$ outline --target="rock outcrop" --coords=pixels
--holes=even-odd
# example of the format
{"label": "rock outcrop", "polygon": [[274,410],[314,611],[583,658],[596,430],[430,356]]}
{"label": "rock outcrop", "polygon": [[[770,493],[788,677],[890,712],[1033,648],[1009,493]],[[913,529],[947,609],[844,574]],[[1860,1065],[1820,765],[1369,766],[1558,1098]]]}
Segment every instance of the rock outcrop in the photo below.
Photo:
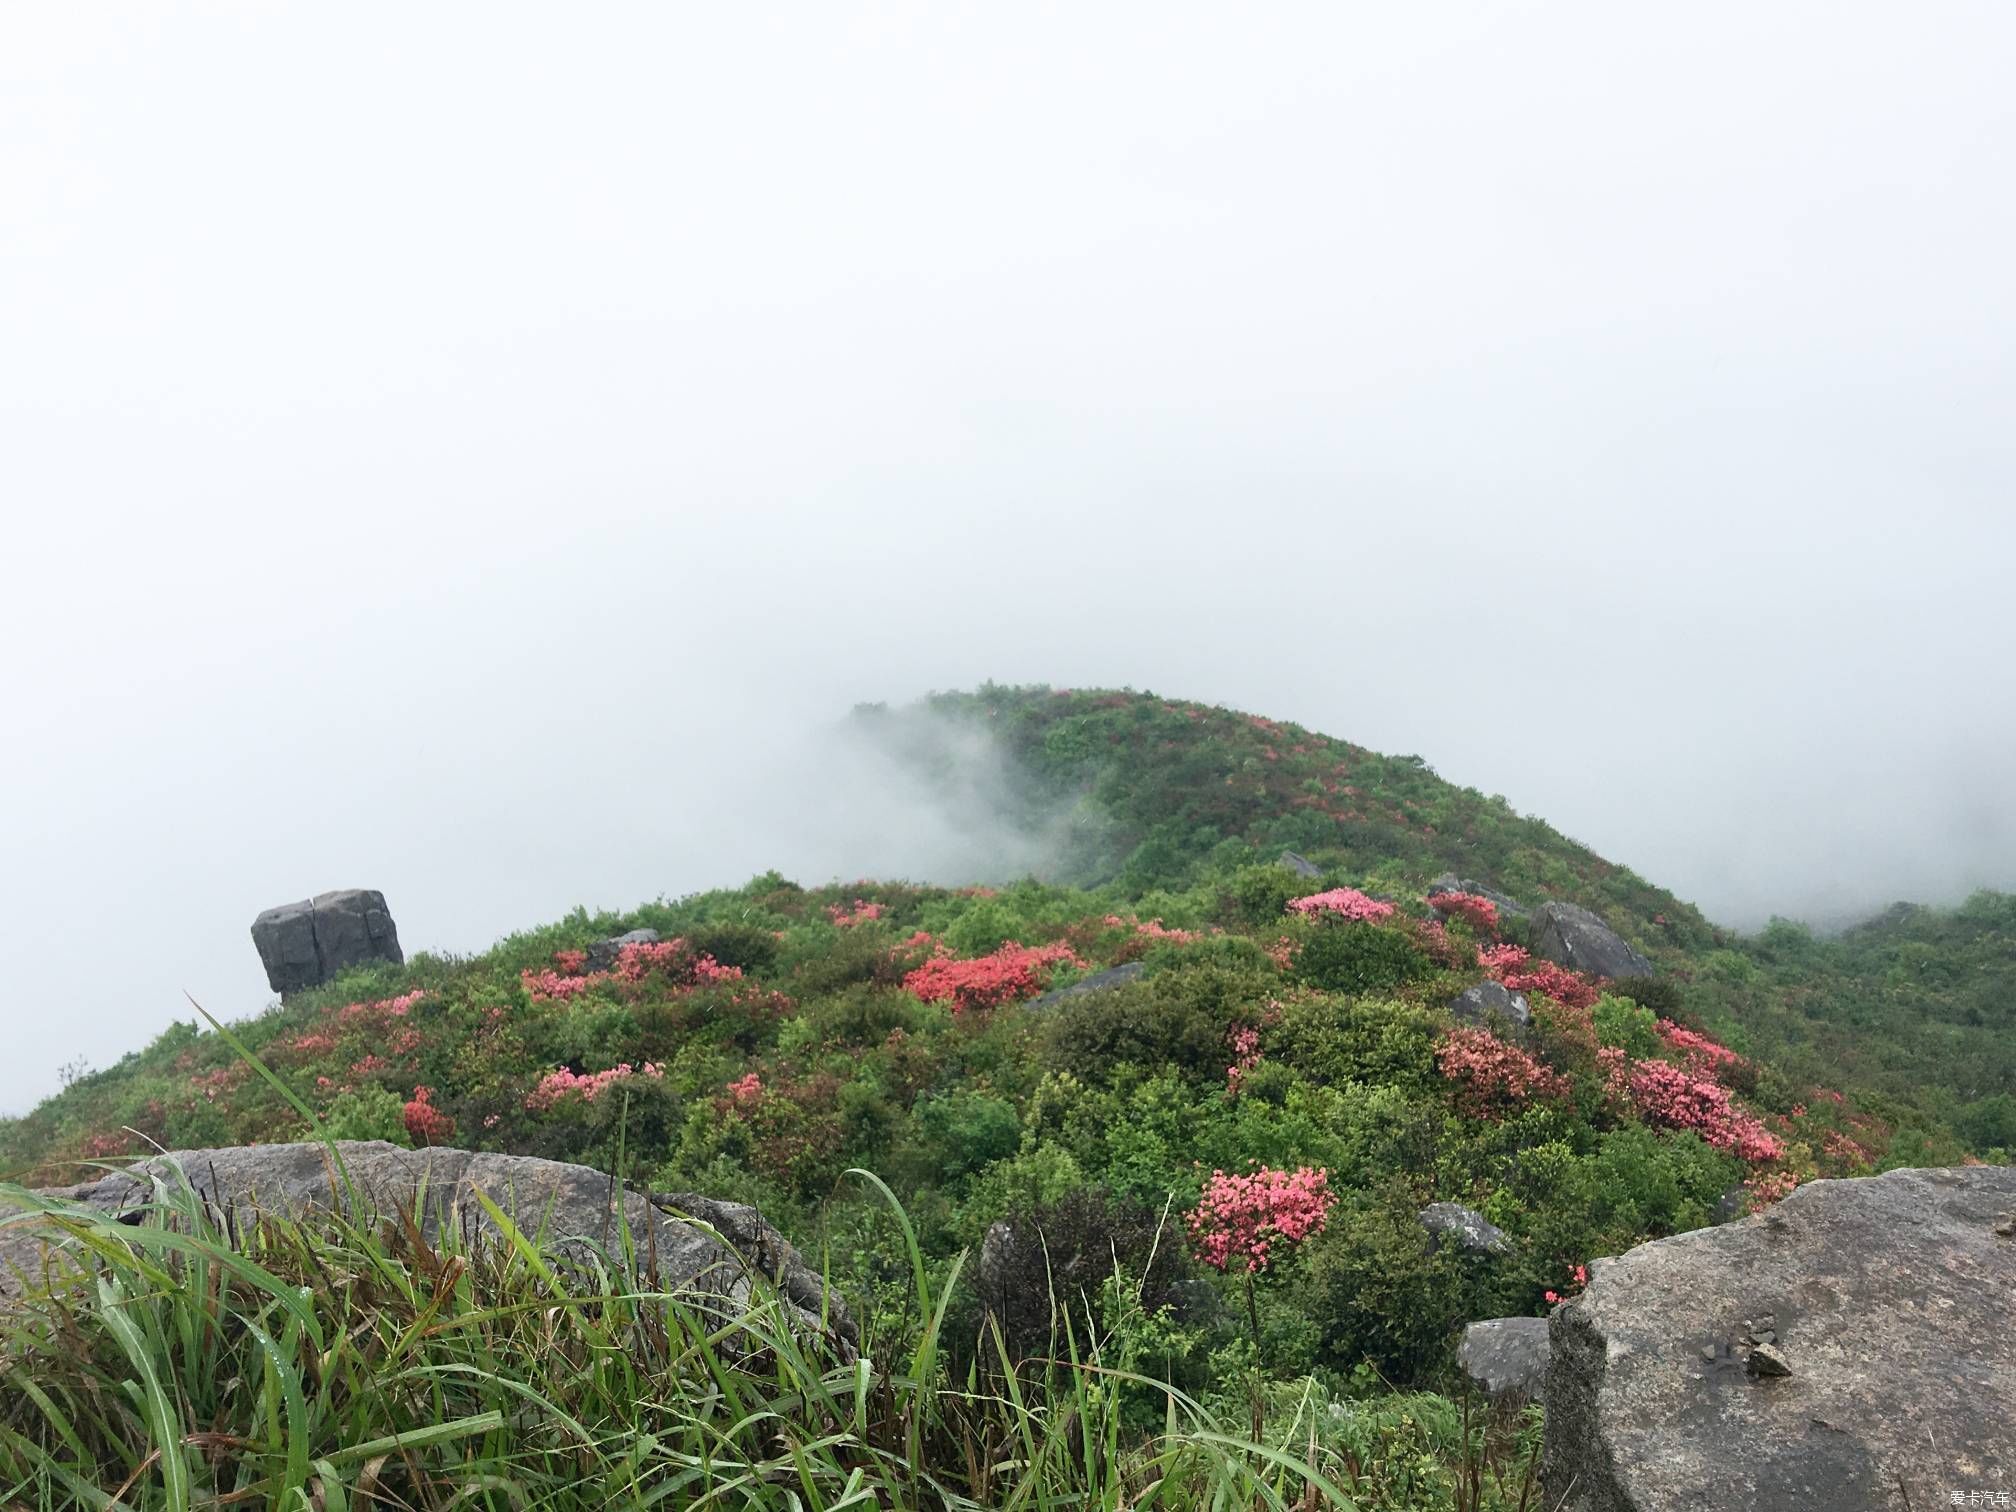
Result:
{"label": "rock outcrop", "polygon": [[1066,1000],[1124,986],[1138,980],[1145,970],[1145,965],[1140,962],[1130,962],[1090,974],[1071,985],[1043,994],[1029,1002],[1031,1008],[1049,1007]]}
{"label": "rock outcrop", "polygon": [[1468,1207],[1454,1202],[1433,1202],[1420,1210],[1418,1220],[1436,1245],[1452,1244],[1463,1251],[1479,1254],[1504,1254],[1512,1249],[1512,1241],[1505,1232]]}
{"label": "rock outcrop", "polygon": [[[322,1143],[299,1143],[172,1152],[82,1185],[41,1194],[84,1214],[131,1224],[173,1220],[157,1194],[185,1180],[219,1219],[240,1228],[261,1213],[294,1216],[335,1209],[367,1217],[413,1212],[430,1240],[448,1230],[480,1243],[497,1241],[502,1233],[474,1194],[483,1193],[526,1234],[540,1235],[548,1253],[564,1264],[620,1253],[625,1221],[639,1260],[653,1259],[660,1286],[738,1304],[749,1297],[754,1273],[770,1279],[808,1330],[818,1327],[822,1308],[842,1343],[853,1333],[844,1308],[788,1242],[752,1208],[692,1194],[642,1194],[591,1168],[543,1159],[442,1148],[414,1150],[374,1141],[337,1143],[344,1171],[339,1177]],[[0,1207],[0,1302],[19,1294],[48,1261],[61,1267],[66,1251],[37,1219]]]}
{"label": "rock outcrop", "polygon": [[1552,1314],[1544,1467],[1545,1506],[1571,1512],[1694,1512],[1744,1507],[1787,1512],[1922,1512],[1966,1493],[2016,1492],[2016,1168],[1898,1170],[1873,1178],[1813,1182],[1753,1217],[1639,1246],[1622,1257],[1594,1261],[1587,1290]]}
{"label": "rock outcrop", "polygon": [[1575,904],[1548,901],[1533,912],[1532,949],[1536,953],[1563,966],[1589,976],[1617,979],[1650,976],[1655,971],[1651,962],[1630,945],[1594,913]]}
{"label": "rock outcrop", "polygon": [[1322,869],[1306,858],[1291,850],[1284,850],[1277,863],[1303,879],[1319,879],[1322,875]]}
{"label": "rock outcrop", "polygon": [[1487,1024],[1495,1018],[1517,1029],[1527,1029],[1531,1022],[1530,1007],[1525,995],[1511,991],[1498,982],[1485,981],[1468,989],[1449,1003],[1451,1015],[1465,1022]]}
{"label": "rock outcrop", "polygon": [[1468,1324],[1456,1356],[1464,1371],[1495,1401],[1508,1403],[1544,1399],[1544,1380],[1550,1359],[1549,1320],[1524,1316],[1482,1320]]}
{"label": "rock outcrop", "polygon": [[326,892],[307,900],[272,907],[257,915],[250,929],[272,990],[283,995],[323,984],[349,968],[377,960],[403,965],[404,959],[393,920],[382,893],[373,890],[351,889]]}

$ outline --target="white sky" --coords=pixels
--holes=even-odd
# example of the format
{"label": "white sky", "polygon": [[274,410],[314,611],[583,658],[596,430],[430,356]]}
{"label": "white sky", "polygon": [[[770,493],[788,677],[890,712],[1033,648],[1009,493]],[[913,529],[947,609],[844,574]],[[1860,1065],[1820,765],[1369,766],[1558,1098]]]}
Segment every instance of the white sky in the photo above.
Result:
{"label": "white sky", "polygon": [[[0,625],[0,940],[10,960],[0,1110],[26,1106],[77,1053],[103,1066],[182,1013],[181,990],[230,1015],[265,1001],[246,926],[259,907],[332,886],[383,888],[409,947],[473,948],[580,903],[620,905],[781,869],[852,875],[864,816],[891,811],[807,775],[799,739],[852,704],[986,679],[1122,684],[1231,703],[1430,760],[1740,923],[2016,884],[2011,618],[2016,320],[2016,11],[2002,4],[1693,6],[17,6],[0,13],[0,505],[7,513]],[[862,849],[874,865],[940,865],[896,826]],[[762,775],[790,770],[791,802],[766,799]]]}

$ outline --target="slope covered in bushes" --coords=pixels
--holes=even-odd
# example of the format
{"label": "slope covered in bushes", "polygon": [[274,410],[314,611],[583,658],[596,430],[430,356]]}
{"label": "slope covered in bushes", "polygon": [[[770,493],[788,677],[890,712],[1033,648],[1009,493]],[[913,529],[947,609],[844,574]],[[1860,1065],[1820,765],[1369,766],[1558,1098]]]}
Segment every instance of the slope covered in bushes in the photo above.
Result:
{"label": "slope covered in bushes", "polygon": [[[873,1213],[834,1191],[848,1166],[880,1171],[908,1204],[933,1255],[977,1246],[998,1219],[1056,1229],[1063,1249],[1100,1253],[1112,1233],[1161,1244],[1182,1268],[1230,1277],[1243,1263],[1200,1229],[1214,1174],[1321,1172],[1329,1207],[1265,1265],[1264,1285],[1220,1283],[1247,1326],[1193,1306],[1160,1342],[1171,1368],[1211,1377],[1242,1349],[1275,1373],[1373,1366],[1394,1380],[1436,1380],[1458,1321],[1541,1308],[1590,1256],[1705,1222],[1732,1188],[1765,1202],[1803,1178],[1962,1155],[1952,1136],[1901,1108],[1859,1109],[1833,1084],[1788,1078],[1698,1011],[1693,962],[1730,949],[1686,906],[1496,801],[1440,782],[1417,761],[1384,757],[1263,719],[1139,696],[992,690],[935,701],[931,719],[986,723],[1011,755],[1020,788],[1001,804],[1020,823],[1050,826],[1085,881],[951,889],[865,882],[811,890],[781,878],[516,935],[485,955],[355,974],[240,1027],[245,1044],[338,1136],[460,1143],[593,1162],[624,1156],[653,1185],[755,1201],[868,1292],[886,1280]],[[312,1132],[286,1099],[216,1036],[188,1024],[6,1128],[0,1158],[11,1173],[55,1176],[72,1162],[139,1150],[294,1138]],[[1667,970],[1651,982],[1595,983],[1526,953],[1520,921],[1480,899],[1428,904],[1427,881],[1453,868],[1535,901],[1558,895],[1599,908]],[[1433,1199],[1470,1203],[1515,1238],[1514,1255],[1485,1267],[1423,1251],[1415,1213]],[[1453,1020],[1450,1000],[1487,977],[1528,995],[1532,1027]],[[1138,960],[1146,971],[1118,988],[1041,1005],[1029,1000],[1101,969]],[[596,943],[637,927],[660,937],[591,963]],[[1323,866],[1313,880],[1278,863],[1289,845]]]}
{"label": "slope covered in bushes", "polygon": [[[1588,1259],[1776,1200],[1803,1179],[1963,1159],[1957,1135],[1878,1072],[1844,1085],[1820,1037],[1895,1033],[1900,1003],[1936,1070],[1950,995],[1911,946],[1951,925],[1917,914],[1839,943],[1776,929],[1754,943],[1720,934],[1684,904],[1494,799],[1441,782],[1423,766],[1250,716],[1134,695],[989,689],[855,718],[905,755],[921,784],[952,783],[974,727],[988,731],[990,819],[1044,838],[1054,880],[952,888],[869,881],[811,888],[781,877],[516,934],[483,955],[359,971],[218,1035],[189,1023],[0,1129],[0,1175],[74,1180],[77,1162],[166,1148],[328,1136],[474,1146],[617,1166],[656,1189],[752,1201],[832,1274],[873,1336],[915,1337],[916,1275],[885,1199],[849,1169],[878,1172],[907,1209],[921,1260],[942,1276],[966,1256],[937,1352],[948,1377],[1008,1360],[1058,1359],[1096,1335],[1102,1361],[1182,1389],[1213,1417],[1316,1433],[1333,1468],[1369,1506],[1456,1506],[1462,1470],[1422,1426],[1457,1408],[1389,1391],[1455,1391],[1451,1345],[1467,1319],[1543,1310],[1579,1285]],[[1652,978],[1595,981],[1539,956],[1523,916],[1480,896],[1428,892],[1449,871],[1532,905],[1558,898],[1600,911],[1657,966]],[[1430,1201],[1468,1204],[1507,1236],[1502,1255],[1429,1244],[1418,1215]],[[1459,993],[1494,980],[1531,1004],[1531,1024],[1451,1012]],[[1144,1386],[1114,1408],[1147,1433],[1168,1405]],[[2007,915],[1990,899],[1964,937],[2007,941]],[[1838,1025],[1799,996],[1824,980],[1842,990]],[[1123,965],[1117,985],[1073,995],[1059,990]],[[1990,1031],[2001,1000],[1968,998]],[[1318,875],[1282,863],[1292,847]]]}

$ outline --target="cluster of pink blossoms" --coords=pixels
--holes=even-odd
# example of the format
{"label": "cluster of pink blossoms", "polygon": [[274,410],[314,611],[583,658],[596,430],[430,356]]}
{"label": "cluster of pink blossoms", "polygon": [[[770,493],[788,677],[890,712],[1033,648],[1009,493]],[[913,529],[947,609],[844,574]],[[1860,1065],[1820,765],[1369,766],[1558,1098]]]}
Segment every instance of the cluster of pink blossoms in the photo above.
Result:
{"label": "cluster of pink blossoms", "polygon": [[563,975],[551,969],[533,971],[528,969],[521,973],[521,983],[533,1001],[563,1001],[586,993],[599,982],[608,979],[606,973]]}
{"label": "cluster of pink blossoms", "polygon": [[1723,1068],[1743,1065],[1743,1058],[1707,1036],[1688,1029],[1670,1020],[1661,1018],[1657,1022],[1657,1030],[1662,1039],[1681,1055],[1688,1069],[1698,1074],[1719,1076]]}
{"label": "cluster of pink blossoms", "polygon": [[1512,991],[1540,993],[1566,1006],[1585,1009],[1593,1006],[1601,992],[1595,983],[1575,972],[1548,961],[1530,962],[1528,951],[1516,945],[1502,944],[1481,948],[1478,952],[1478,961],[1491,977]]}
{"label": "cluster of pink blossoms", "polygon": [[1130,928],[1137,938],[1178,943],[1190,943],[1202,938],[1199,933],[1183,929],[1166,927],[1159,917],[1146,922],[1135,919],[1125,919],[1116,914],[1109,914],[1103,917],[1103,923],[1110,928]]}
{"label": "cluster of pink blossoms", "polygon": [[214,1101],[222,1093],[228,1093],[244,1083],[249,1074],[249,1068],[245,1062],[234,1062],[229,1065],[192,1075],[189,1082],[190,1089],[199,1094],[207,1101]]}
{"label": "cluster of pink blossoms", "polygon": [[734,1104],[740,1107],[750,1107],[760,1102],[765,1089],[759,1073],[752,1071],[741,1078],[728,1083],[726,1089]]}
{"label": "cluster of pink blossoms", "polygon": [[[336,1049],[344,1036],[393,1031],[395,1021],[405,1019],[414,1007],[428,997],[426,989],[417,989],[406,994],[382,1000],[350,1003],[322,1013],[316,1026],[279,1043],[281,1050],[305,1057],[324,1054]],[[417,1041],[417,1032],[407,1028],[407,1032]]]}
{"label": "cluster of pink blossoms", "polygon": [[1294,1171],[1261,1167],[1244,1176],[1214,1170],[1188,1223],[1197,1257],[1220,1271],[1238,1270],[1250,1273],[1266,1270],[1276,1253],[1323,1229],[1335,1198],[1328,1188],[1328,1172],[1303,1166]]}
{"label": "cluster of pink blossoms", "polygon": [[639,942],[621,947],[612,970],[582,973],[587,958],[582,951],[556,951],[554,958],[560,969],[526,970],[521,973],[522,984],[533,1002],[565,1001],[584,994],[603,983],[614,981],[633,986],[643,983],[653,972],[664,975],[673,987],[695,987],[742,979],[743,973],[739,967],[722,965],[706,954],[695,956],[683,937],[660,942]]}
{"label": "cluster of pink blossoms", "polygon": [[1396,910],[1393,904],[1377,900],[1354,888],[1340,887],[1323,892],[1291,900],[1286,906],[1290,911],[1307,916],[1325,915],[1356,921],[1372,921],[1392,916]]}
{"label": "cluster of pink blossoms", "polygon": [[1570,1089],[1566,1079],[1517,1046],[1510,1045],[1484,1029],[1458,1028],[1448,1032],[1434,1050],[1439,1073],[1458,1085],[1457,1102],[1467,1112],[1478,1117],[1499,1117],[1540,1099],[1566,1098]]}
{"label": "cluster of pink blossoms", "polygon": [[452,1117],[432,1103],[433,1089],[424,1085],[414,1087],[412,1099],[406,1102],[403,1109],[404,1124],[409,1136],[422,1146],[444,1144],[453,1137],[456,1126]]}
{"label": "cluster of pink blossoms", "polygon": [[986,956],[963,961],[940,951],[906,974],[902,985],[926,1002],[948,1001],[954,1014],[1022,1000],[1038,994],[1050,968],[1058,964],[1084,965],[1068,946],[1060,944],[1030,948],[1010,940]]}
{"label": "cluster of pink blossoms", "polygon": [[1755,1116],[1735,1105],[1728,1090],[1713,1080],[1658,1060],[1630,1061],[1621,1049],[1607,1048],[1597,1054],[1612,1094],[1626,1098],[1646,1122],[1669,1128],[1694,1130],[1709,1144],[1754,1164],[1777,1160],[1783,1153],[1780,1143]]}
{"label": "cluster of pink blossoms", "polygon": [[851,908],[838,904],[828,905],[827,912],[832,922],[839,927],[848,928],[882,918],[886,911],[885,906],[878,902],[862,900],[857,898]]}
{"label": "cluster of pink blossoms", "polygon": [[1774,1172],[1759,1172],[1742,1183],[1747,1196],[1746,1209],[1750,1212],[1756,1212],[1781,1200],[1802,1183],[1797,1172],[1783,1170]]}
{"label": "cluster of pink blossoms", "polygon": [[425,989],[416,989],[403,995],[373,1002],[347,1004],[333,1015],[340,1024],[386,1017],[403,1017],[428,996]]}
{"label": "cluster of pink blossoms", "polygon": [[706,954],[693,955],[685,939],[676,938],[670,941],[637,943],[625,946],[619,951],[613,973],[615,979],[632,984],[641,983],[652,971],[661,972],[676,986],[708,985],[743,978],[740,967],[722,965]]}
{"label": "cluster of pink blossoms", "polygon": [[626,1062],[603,1071],[592,1073],[578,1073],[565,1068],[558,1069],[545,1076],[525,1101],[524,1106],[530,1111],[546,1111],[577,1092],[584,1101],[591,1102],[610,1087],[638,1075],[653,1079],[662,1079],[663,1067],[656,1063],[646,1062],[637,1068]]}
{"label": "cluster of pink blossoms", "polygon": [[1478,933],[1495,937],[1499,926],[1498,907],[1493,901],[1480,895],[1461,892],[1443,892],[1427,898],[1428,905],[1437,912],[1462,918]]}
{"label": "cluster of pink blossoms", "polygon": [[1234,1099],[1239,1095],[1246,1075],[1264,1059],[1258,1029],[1245,1025],[1236,1025],[1228,1032],[1227,1041],[1234,1057],[1233,1064],[1227,1067],[1227,1096]]}
{"label": "cluster of pink blossoms", "polygon": [[1544,1291],[1545,1300],[1550,1304],[1556,1304],[1581,1291],[1587,1285],[1588,1275],[1586,1265],[1578,1264],[1572,1267],[1570,1274],[1570,1284],[1574,1290],[1566,1293],[1560,1293],[1550,1289]]}

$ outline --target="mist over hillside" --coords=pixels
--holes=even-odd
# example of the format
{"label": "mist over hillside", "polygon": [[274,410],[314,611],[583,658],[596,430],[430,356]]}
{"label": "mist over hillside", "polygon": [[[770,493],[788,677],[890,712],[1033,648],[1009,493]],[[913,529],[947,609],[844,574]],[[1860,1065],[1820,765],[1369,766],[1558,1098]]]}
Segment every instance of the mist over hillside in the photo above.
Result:
{"label": "mist over hillside", "polygon": [[[14,918],[57,930],[51,909],[93,886],[119,902],[121,949],[87,975],[59,971],[55,959],[32,959],[24,969],[64,1002],[66,1014],[29,1017],[18,1029],[19,1054],[0,1070],[0,1113],[17,1113],[56,1087],[58,1067],[78,1059],[102,1066],[191,1012],[184,992],[226,1017],[251,1012],[268,997],[244,928],[257,909],[330,886],[373,885],[389,894],[412,948],[461,953],[483,950],[516,926],[575,907],[621,909],[774,871],[814,884],[869,876],[950,885],[1018,878],[1093,882],[1117,864],[1110,825],[1082,802],[1084,787],[1042,788],[985,719],[946,700],[863,704],[847,715],[794,700],[791,707],[750,701],[732,715],[732,737],[679,735],[647,703],[620,743],[497,746],[463,757],[423,743],[437,758],[382,768],[370,786],[307,791],[282,767],[241,767],[234,791],[210,805],[175,800],[177,752],[164,751],[160,790],[146,809],[131,806],[147,792],[117,795],[106,811],[177,836],[200,858],[218,834],[239,833],[227,865],[178,865],[160,875],[119,869],[114,854],[128,833],[117,829],[50,862],[71,888],[29,887],[23,872],[0,884],[17,893]],[[1970,825],[1928,822],[1913,868],[1856,827],[1862,808],[1846,807],[1831,851],[1812,854],[1813,872],[1785,902],[1748,910],[1702,906],[1716,922],[1757,929],[1773,916],[1803,917],[1827,932],[1876,914],[1912,877],[1926,883],[1946,865],[1945,882],[1906,895],[1945,905],[2003,877],[1989,861],[2002,830],[1992,805]],[[1667,803],[1648,800],[1630,816],[1650,848],[1688,861],[1675,876],[1641,863],[1635,869],[1690,899],[1689,875],[1747,897],[1764,885],[1746,863],[1757,840],[1731,834],[1726,810],[1693,825]],[[1893,825],[1899,808],[1959,806],[1974,789],[1965,784],[1898,793],[1882,822]],[[103,1027],[80,1037],[79,1019]]]}

